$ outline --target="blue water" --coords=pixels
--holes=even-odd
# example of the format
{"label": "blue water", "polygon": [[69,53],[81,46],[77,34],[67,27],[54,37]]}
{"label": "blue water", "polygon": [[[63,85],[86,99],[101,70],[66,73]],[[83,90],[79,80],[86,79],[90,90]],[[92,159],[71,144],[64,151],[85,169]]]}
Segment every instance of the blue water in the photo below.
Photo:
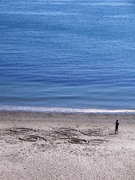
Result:
{"label": "blue water", "polygon": [[120,109],[127,110],[135,110],[135,0],[85,0],[81,1],[69,0],[12,0],[0,0],[0,109],[36,109],[40,110],[43,109],[63,111],[66,109],[81,109],[95,109],[96,112],[100,109],[109,110],[116,110]]}

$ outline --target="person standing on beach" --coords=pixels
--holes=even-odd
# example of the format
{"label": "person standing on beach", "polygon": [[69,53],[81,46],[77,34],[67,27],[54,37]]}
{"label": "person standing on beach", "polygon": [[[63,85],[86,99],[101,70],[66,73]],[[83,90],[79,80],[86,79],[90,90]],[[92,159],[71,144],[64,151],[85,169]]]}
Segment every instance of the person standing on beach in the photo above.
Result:
{"label": "person standing on beach", "polygon": [[118,120],[116,120],[115,127],[115,135],[117,133],[118,135],[118,128],[119,124]]}

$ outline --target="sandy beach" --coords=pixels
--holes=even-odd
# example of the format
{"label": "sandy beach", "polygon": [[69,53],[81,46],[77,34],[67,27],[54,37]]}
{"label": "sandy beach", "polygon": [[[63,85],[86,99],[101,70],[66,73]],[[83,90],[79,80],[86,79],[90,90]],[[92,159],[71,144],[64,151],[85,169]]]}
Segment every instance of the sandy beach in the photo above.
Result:
{"label": "sandy beach", "polygon": [[[0,112],[0,179],[5,180],[80,180],[103,180],[101,179],[110,180],[116,179],[123,180],[135,180],[135,114],[81,114],[47,113],[12,111],[2,112]],[[114,134],[115,122],[117,118],[120,124],[119,127],[119,134]]]}

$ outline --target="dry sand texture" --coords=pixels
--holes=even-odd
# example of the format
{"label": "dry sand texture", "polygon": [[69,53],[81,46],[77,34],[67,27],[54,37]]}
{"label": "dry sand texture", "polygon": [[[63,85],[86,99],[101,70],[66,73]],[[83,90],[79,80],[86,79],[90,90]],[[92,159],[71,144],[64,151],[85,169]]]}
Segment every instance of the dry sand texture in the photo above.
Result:
{"label": "dry sand texture", "polygon": [[[80,180],[111,180],[115,179],[122,180],[135,180],[135,115],[122,114],[117,115],[97,114],[73,114],[41,113],[19,112],[0,112],[0,179],[5,180]],[[115,120],[119,119],[120,124],[119,129],[119,134],[115,136],[114,132]]]}

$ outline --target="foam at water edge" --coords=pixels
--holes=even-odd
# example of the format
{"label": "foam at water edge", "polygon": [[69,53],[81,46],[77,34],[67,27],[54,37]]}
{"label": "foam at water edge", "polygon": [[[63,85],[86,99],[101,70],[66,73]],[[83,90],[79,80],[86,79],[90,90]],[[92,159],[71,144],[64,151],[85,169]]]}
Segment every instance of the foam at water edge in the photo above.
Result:
{"label": "foam at water edge", "polygon": [[82,109],[66,108],[57,108],[59,107],[54,108],[38,107],[31,107],[25,106],[27,107],[19,106],[12,106],[4,105],[0,105],[0,111],[19,111],[34,112],[50,112],[54,113],[52,112],[61,113],[110,113],[108,114],[115,113],[130,113],[134,114],[135,113],[135,109],[116,109],[112,110],[106,109]]}

